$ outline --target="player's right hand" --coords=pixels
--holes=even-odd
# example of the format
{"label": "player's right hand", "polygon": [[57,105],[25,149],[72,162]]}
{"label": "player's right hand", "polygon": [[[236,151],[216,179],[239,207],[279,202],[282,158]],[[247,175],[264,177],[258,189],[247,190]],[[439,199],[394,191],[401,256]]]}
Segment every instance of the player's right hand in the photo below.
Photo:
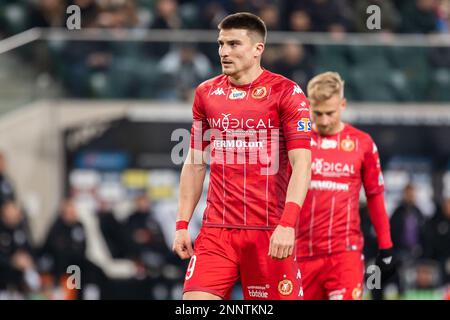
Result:
{"label": "player's right hand", "polygon": [[181,259],[187,259],[191,258],[194,253],[189,232],[185,229],[181,229],[176,231],[175,237],[172,248],[173,252],[177,254]]}

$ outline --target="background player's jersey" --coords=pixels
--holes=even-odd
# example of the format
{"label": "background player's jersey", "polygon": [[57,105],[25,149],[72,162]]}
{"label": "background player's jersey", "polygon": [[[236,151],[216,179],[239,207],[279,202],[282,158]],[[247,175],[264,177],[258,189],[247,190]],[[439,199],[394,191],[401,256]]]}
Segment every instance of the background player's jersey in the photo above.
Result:
{"label": "background player's jersey", "polygon": [[335,253],[344,251],[363,250],[363,237],[360,229],[359,196],[362,183],[367,196],[384,192],[384,186],[378,152],[375,144],[369,135],[345,123],[344,129],[336,135],[322,136],[313,130],[311,143],[312,161],[312,173],[310,187],[306,197],[299,221],[297,235],[297,256],[304,257]]}
{"label": "background player's jersey", "polygon": [[277,224],[284,208],[286,192],[290,176],[290,169],[287,151],[296,148],[310,149],[310,137],[311,125],[309,117],[309,104],[303,92],[297,84],[279,75],[264,70],[262,74],[249,85],[234,86],[224,74],[203,83],[197,88],[193,108],[193,124],[191,132],[191,148],[207,151],[210,156],[210,178],[206,209],[203,218],[203,225],[239,228],[273,229]]}

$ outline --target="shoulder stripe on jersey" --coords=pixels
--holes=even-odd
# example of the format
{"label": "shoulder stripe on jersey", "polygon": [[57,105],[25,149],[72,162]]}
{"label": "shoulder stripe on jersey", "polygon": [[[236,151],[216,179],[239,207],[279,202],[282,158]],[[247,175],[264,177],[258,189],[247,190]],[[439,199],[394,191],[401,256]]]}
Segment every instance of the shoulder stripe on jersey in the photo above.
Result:
{"label": "shoulder stripe on jersey", "polygon": [[225,163],[222,164],[223,170],[222,174],[223,173],[222,177],[223,183],[223,200],[222,198],[223,206],[223,225],[225,222],[225,199],[226,195],[225,182]]}
{"label": "shoulder stripe on jersey", "polygon": [[330,216],[330,220],[328,234],[328,253],[331,254],[332,252],[332,231],[333,219],[335,207],[335,196],[333,196],[331,205]]}
{"label": "shoulder stripe on jersey", "polygon": [[316,200],[316,196],[314,195],[312,200],[311,213],[310,223],[309,234],[309,255],[312,256],[313,256],[313,236],[314,218],[315,208]]}
{"label": "shoulder stripe on jersey", "polygon": [[246,159],[245,152],[243,152],[244,160],[243,159],[244,165],[244,184],[243,191],[244,209],[244,225],[246,225]]}
{"label": "shoulder stripe on jersey", "polygon": [[268,196],[268,185],[269,173],[269,169],[267,166],[266,171],[266,196],[266,225],[269,226],[269,219]]}
{"label": "shoulder stripe on jersey", "polygon": [[349,231],[350,223],[351,205],[351,199],[349,196],[347,206],[347,214],[346,231],[346,248],[349,248],[350,245],[349,240]]}

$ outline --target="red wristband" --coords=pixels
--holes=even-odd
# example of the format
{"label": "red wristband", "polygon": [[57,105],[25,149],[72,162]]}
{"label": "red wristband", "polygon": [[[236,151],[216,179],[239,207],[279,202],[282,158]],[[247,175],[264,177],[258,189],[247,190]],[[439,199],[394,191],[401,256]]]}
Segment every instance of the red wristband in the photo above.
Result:
{"label": "red wristband", "polygon": [[302,207],[296,203],[294,202],[286,202],[285,205],[283,213],[278,224],[284,227],[295,227]]}
{"label": "red wristband", "polygon": [[188,225],[189,223],[188,221],[180,220],[178,221],[176,221],[176,231],[184,229],[188,229]]}

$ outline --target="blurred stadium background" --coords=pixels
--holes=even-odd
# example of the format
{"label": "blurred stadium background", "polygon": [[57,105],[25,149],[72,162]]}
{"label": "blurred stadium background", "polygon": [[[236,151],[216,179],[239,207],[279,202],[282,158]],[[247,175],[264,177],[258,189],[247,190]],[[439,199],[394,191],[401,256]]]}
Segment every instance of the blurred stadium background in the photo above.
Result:
{"label": "blurred stadium background", "polygon": [[[249,0],[178,0],[0,0],[0,163],[0,299],[180,299],[186,264],[172,254],[170,248],[174,232],[180,166],[171,160],[172,149],[179,141],[171,136],[174,129],[190,129],[193,90],[201,81],[220,73],[216,39],[218,22],[229,13],[249,11],[262,16],[270,33],[262,66],[296,80],[303,89],[314,74],[329,70],[339,71],[346,82],[346,96],[350,103],[345,119],[371,134],[378,145],[384,170],[388,211],[391,216],[393,236],[402,265],[399,275],[383,292],[366,290],[365,299],[449,299],[450,261],[450,0]],[[376,241],[361,197],[362,225],[366,240],[366,263],[372,263],[376,252]],[[81,266],[82,290],[69,290],[65,285],[68,265]],[[381,8],[381,30],[368,30],[366,8],[373,3]],[[81,30],[68,30],[66,8],[74,4],[81,8]],[[194,237],[199,229],[208,181],[190,230]],[[234,298],[241,298],[237,289]]]}

